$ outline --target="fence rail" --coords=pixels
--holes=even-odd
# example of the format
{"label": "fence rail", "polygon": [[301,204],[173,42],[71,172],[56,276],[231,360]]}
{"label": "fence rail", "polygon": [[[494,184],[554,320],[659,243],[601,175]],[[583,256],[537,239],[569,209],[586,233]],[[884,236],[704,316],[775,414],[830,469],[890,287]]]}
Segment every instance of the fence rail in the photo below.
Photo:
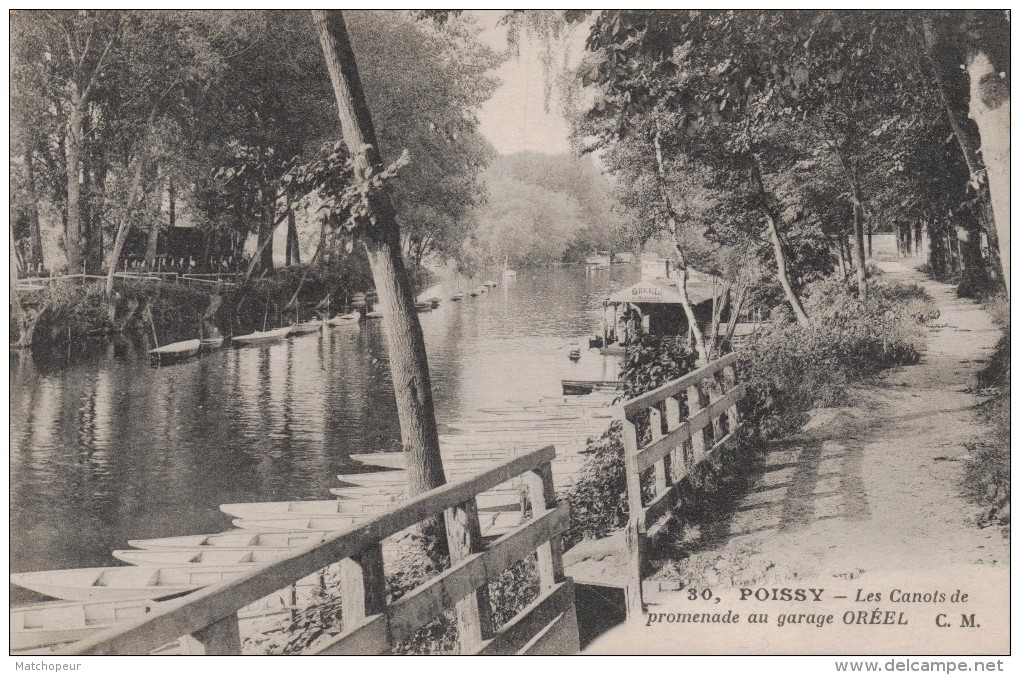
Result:
{"label": "fence rail", "polygon": [[[737,382],[737,354],[729,354],[695,371],[617,406],[615,415],[622,423],[622,429],[629,512],[630,516],[626,533],[626,587],[628,616],[639,617],[643,611],[641,583],[647,539],[656,535],[673,515],[683,483],[696,466],[712,457],[732,441],[739,426],[737,403],[745,393],[745,386]],[[654,469],[652,495],[646,504],[642,492],[642,474]],[[639,425],[644,430],[645,424],[649,430],[640,437],[649,441],[642,445],[639,438]]]}
{"label": "fence rail", "polygon": [[[238,654],[241,650],[237,619],[238,610],[334,563],[340,562],[340,592],[343,619],[342,632],[314,651],[321,654],[381,654],[448,610],[456,609],[461,653],[488,654],[527,653],[577,653],[579,646],[572,582],[563,575],[561,535],[568,523],[567,507],[556,503],[551,464],[556,451],[551,445],[503,463],[465,481],[447,484],[413,499],[373,519],[238,577],[167,603],[165,611],[96,635],[64,649],[63,654],[145,654],[180,638],[183,652],[209,654]],[[451,553],[451,567],[394,602],[386,602],[382,540],[436,516],[444,516]],[[525,478],[533,518],[489,544],[481,538],[475,497],[518,476]],[[494,626],[487,588],[503,570],[536,553],[540,588],[538,598],[503,626]]]}

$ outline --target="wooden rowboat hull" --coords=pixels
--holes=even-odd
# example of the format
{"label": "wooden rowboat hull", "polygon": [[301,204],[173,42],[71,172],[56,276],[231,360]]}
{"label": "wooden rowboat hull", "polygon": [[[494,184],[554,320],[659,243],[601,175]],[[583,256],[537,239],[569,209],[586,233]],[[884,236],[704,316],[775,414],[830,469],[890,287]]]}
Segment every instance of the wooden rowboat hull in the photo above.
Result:
{"label": "wooden rowboat hull", "polygon": [[250,546],[234,548],[223,547],[169,548],[115,550],[111,554],[119,560],[133,565],[146,566],[205,565],[233,565],[265,563],[287,555],[293,551],[293,547]]}
{"label": "wooden rowboat hull", "polygon": [[291,333],[291,327],[286,327],[268,331],[256,331],[255,333],[239,336],[232,337],[232,343],[236,345],[245,345],[269,342],[285,338]]}
{"label": "wooden rowboat hull", "polygon": [[246,530],[238,530],[215,534],[202,534],[150,539],[129,540],[127,544],[138,549],[196,548],[212,548],[223,547],[230,548],[249,547],[292,548],[321,542],[328,533],[324,531],[291,532],[268,534],[261,534]]}
{"label": "wooden rowboat hull", "polygon": [[10,578],[12,583],[48,596],[60,599],[88,601],[150,598],[155,599],[172,597],[188,593],[208,585],[232,578],[250,570],[250,565],[221,566],[199,565],[183,565],[175,567],[112,567],[57,570],[12,574]]}

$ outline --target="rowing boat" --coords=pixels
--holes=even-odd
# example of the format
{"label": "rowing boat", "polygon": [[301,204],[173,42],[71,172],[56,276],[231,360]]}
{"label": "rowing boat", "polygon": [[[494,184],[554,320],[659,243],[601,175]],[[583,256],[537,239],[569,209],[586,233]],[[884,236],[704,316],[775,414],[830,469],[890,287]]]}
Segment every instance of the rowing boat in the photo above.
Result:
{"label": "rowing boat", "polygon": [[221,347],[225,339],[223,336],[217,336],[215,337],[210,337],[201,339],[201,347],[205,350],[212,350]]}
{"label": "rowing boat", "polygon": [[128,545],[138,549],[195,548],[234,548],[249,547],[292,548],[321,542],[327,535],[326,531],[262,534],[249,531],[236,530],[215,534],[188,535],[149,539],[128,540]]}
{"label": "rowing boat", "polygon": [[321,320],[316,319],[311,321],[295,324],[289,328],[291,328],[290,334],[295,335],[302,335],[321,331],[323,324]]}
{"label": "rowing boat", "polygon": [[10,650],[15,651],[35,649],[77,641],[122,622],[143,616],[151,612],[158,605],[150,599],[127,599],[125,600],[81,602],[71,601],[47,602],[10,608]]}
{"label": "rowing boat", "polygon": [[371,515],[342,515],[310,517],[306,516],[296,516],[288,517],[282,513],[265,517],[236,518],[231,522],[235,527],[260,533],[315,531],[324,531],[334,532],[346,529],[362,523],[371,518]]}
{"label": "rowing boat", "polygon": [[288,326],[266,331],[256,331],[246,335],[232,337],[232,343],[236,345],[248,345],[269,342],[285,338],[290,334],[292,327]]}
{"label": "rowing boat", "polygon": [[163,567],[111,567],[53,570],[13,574],[10,578],[12,583],[51,597],[68,600],[110,600],[134,598],[145,598],[156,599],[185,594],[214,583],[233,578],[251,569],[250,565],[219,566],[199,565],[183,565]]}
{"label": "rowing boat", "polygon": [[201,347],[201,341],[198,339],[192,339],[173,343],[152,349],[147,352],[151,358],[162,363],[168,363],[183,360],[191,357],[197,354]]}
{"label": "rowing boat", "polygon": [[115,550],[111,553],[115,558],[129,564],[144,566],[209,565],[238,565],[269,562],[293,552],[293,547],[248,546],[235,548],[221,547],[199,547],[174,549],[166,548]]}
{"label": "rowing boat", "polygon": [[361,314],[354,312],[345,314],[338,315],[329,320],[328,323],[331,326],[336,326],[360,322]]}
{"label": "rowing boat", "polygon": [[[268,519],[264,520],[236,519],[232,522],[235,526],[261,533],[286,532],[299,532],[305,530],[320,530],[325,529],[331,533],[346,530],[367,521],[369,517],[334,516],[330,517]],[[520,524],[524,515],[519,511],[495,511],[480,515],[481,533],[485,536],[496,536],[501,535]]]}
{"label": "rowing boat", "polygon": [[328,499],[326,500],[314,500],[238,503],[221,505],[220,510],[229,515],[240,518],[251,518],[270,513],[276,517],[302,516],[339,515],[348,514],[359,515],[365,513],[365,508],[358,503],[347,500]]}

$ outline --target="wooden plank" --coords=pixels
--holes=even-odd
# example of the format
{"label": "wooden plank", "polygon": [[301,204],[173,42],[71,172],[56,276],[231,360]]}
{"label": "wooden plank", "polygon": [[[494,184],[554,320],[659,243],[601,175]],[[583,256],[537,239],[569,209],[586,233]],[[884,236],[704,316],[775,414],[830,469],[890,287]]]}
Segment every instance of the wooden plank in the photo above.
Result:
{"label": "wooden plank", "polygon": [[643,512],[644,522],[646,532],[652,528],[659,520],[663,518],[676,503],[679,495],[680,489],[683,484],[680,480],[669,487],[669,489],[658,495],[652,500]]}
{"label": "wooden plank", "polygon": [[[488,584],[484,582],[456,603],[460,653],[470,653],[491,637],[493,628],[488,589]],[[473,499],[445,511],[445,521],[451,561],[453,566],[474,554],[482,552],[484,546],[481,534],[476,504]]]}
{"label": "wooden plank", "polygon": [[[736,364],[725,367],[723,371],[725,382],[725,387],[730,388],[735,387],[738,383]],[[739,426],[739,413],[736,403],[727,411],[728,425],[728,431],[733,432]]]}
{"label": "wooden plank", "polygon": [[475,653],[479,655],[513,655],[524,649],[533,638],[559,615],[574,607],[574,594],[572,580],[566,579],[545,592],[497,631],[493,639]]}
{"label": "wooden plank", "polygon": [[182,636],[191,634],[282,588],[331,564],[357,554],[369,546],[471,497],[553,460],[556,450],[550,446],[515,458],[468,481],[448,484],[412,499],[391,511],[375,517],[362,524],[328,536],[323,542],[295,549],[295,553],[228,581],[211,585],[179,600],[166,602],[163,611],[97,634],[60,652],[69,655],[139,653],[150,651]]}
{"label": "wooden plank", "polygon": [[[666,489],[668,484],[667,463],[669,454],[668,452],[654,462],[654,489],[656,494],[660,493]],[[663,438],[662,425],[662,416],[660,412],[657,408],[649,408],[649,416],[650,434],[653,443]]]}
{"label": "wooden plank", "polygon": [[[550,588],[564,578],[562,538],[558,535],[552,537],[546,542],[536,548],[537,566],[541,588]],[[555,485],[550,464],[546,464],[524,476],[528,486],[533,513],[555,508],[557,502]]]}
{"label": "wooden plank", "polygon": [[625,529],[626,570],[625,574],[627,601],[627,615],[629,620],[635,620],[640,618],[644,612],[642,584],[645,542],[645,524],[643,510],[631,514]]}
{"label": "wooden plank", "polygon": [[235,655],[240,654],[241,648],[237,618],[236,615],[226,617],[189,636],[180,637],[180,647],[182,654],[193,655]]}
{"label": "wooden plank", "polygon": [[700,435],[696,431],[706,429],[711,422],[742,398],[745,392],[745,384],[739,384],[689,418],[687,423],[691,432],[692,441]]}
{"label": "wooden plank", "polygon": [[326,643],[315,648],[308,653],[316,655],[377,655],[387,653],[391,647],[388,631],[387,617],[383,615],[377,615],[368,619],[363,623],[335,637]]}
{"label": "wooden plank", "polygon": [[690,461],[695,464],[700,462],[703,458],[706,446],[705,434],[703,428],[709,419],[707,414],[702,414],[704,407],[700,383],[687,388],[687,398],[689,415],[687,423],[692,449],[692,457]]}
{"label": "wooden plank", "polygon": [[699,369],[621,404],[625,415],[629,417],[657,404],[669,397],[681,394],[692,385],[698,384],[702,380],[716,372],[736,362],[738,358],[737,353],[731,353],[718,359]]}
{"label": "wooden plank", "polygon": [[391,604],[388,609],[391,640],[398,642],[409,637],[420,628],[508,568],[516,562],[531,554],[538,545],[561,533],[568,523],[568,512],[565,505],[539,514],[537,518],[524,524],[492,543],[487,550],[473,554]]}
{"label": "wooden plank", "polygon": [[574,655],[580,653],[580,646],[576,612],[576,606],[570,608],[555,618],[543,629],[523,648],[517,653],[521,655],[538,656]]}
{"label": "wooden plank", "polygon": [[683,443],[690,439],[690,427],[685,421],[677,428],[641,449],[636,453],[635,464],[637,471],[641,473],[653,466],[661,459],[682,446]]}
{"label": "wooden plank", "polygon": [[340,562],[340,592],[344,625],[353,627],[363,623],[367,617],[381,613],[385,610],[386,602],[385,575],[381,543],[376,542],[359,553]]}

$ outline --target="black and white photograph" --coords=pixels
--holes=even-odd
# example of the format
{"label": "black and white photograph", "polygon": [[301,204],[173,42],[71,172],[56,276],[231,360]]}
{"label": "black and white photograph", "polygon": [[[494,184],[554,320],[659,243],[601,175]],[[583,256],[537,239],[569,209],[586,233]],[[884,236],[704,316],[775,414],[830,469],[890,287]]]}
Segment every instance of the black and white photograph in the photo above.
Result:
{"label": "black and white photograph", "polygon": [[[695,657],[646,664],[694,673],[779,667],[771,672],[1006,672],[1011,654],[1010,251],[1010,9],[29,9],[9,9],[9,670],[139,668],[139,656],[376,655],[649,655]],[[184,662],[204,673],[227,663],[206,658]]]}

